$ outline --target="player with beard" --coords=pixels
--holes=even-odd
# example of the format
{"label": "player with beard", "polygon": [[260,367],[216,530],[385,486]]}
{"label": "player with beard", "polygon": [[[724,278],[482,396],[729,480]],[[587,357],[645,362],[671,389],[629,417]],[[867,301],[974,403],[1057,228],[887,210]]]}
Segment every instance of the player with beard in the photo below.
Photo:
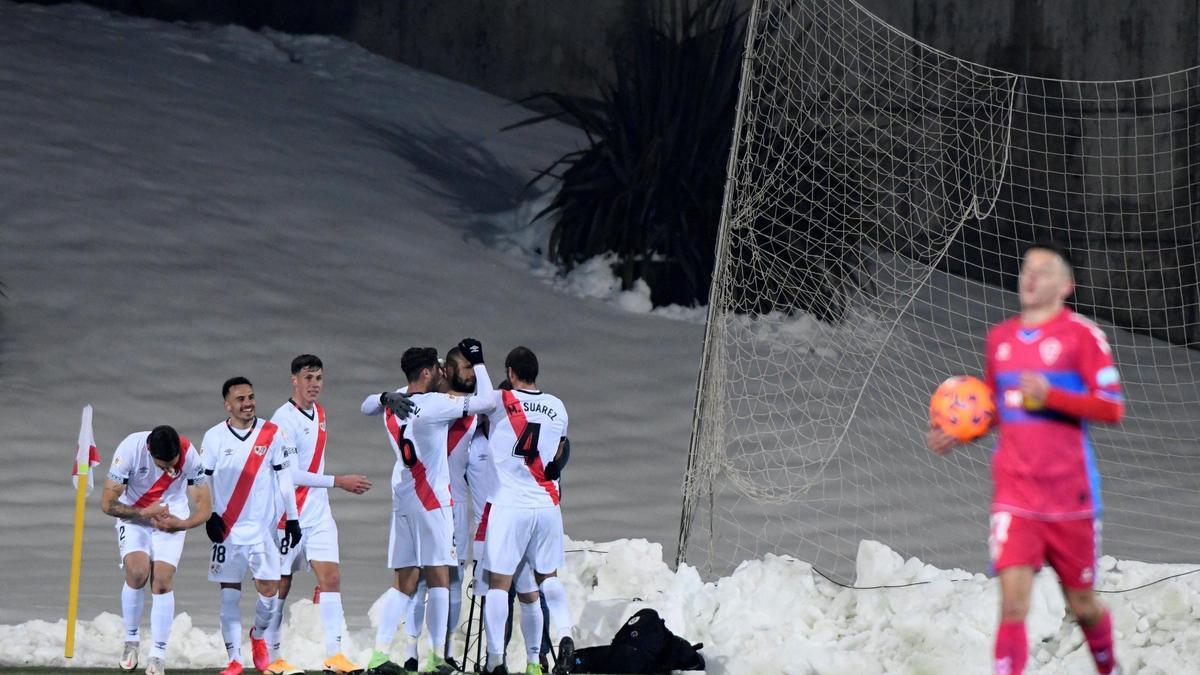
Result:
{"label": "player with beard", "polygon": [[435,349],[413,347],[403,353],[400,365],[408,381],[407,394],[411,399],[412,411],[406,416],[398,415],[390,404],[391,392],[369,395],[360,407],[365,415],[383,415],[386,430],[397,459],[392,475],[393,507],[389,548],[389,567],[395,571],[394,582],[385,595],[374,652],[368,664],[369,671],[389,675],[403,671],[389,660],[387,652],[400,621],[408,613],[408,605],[413,602],[422,567],[427,581],[426,623],[435,647],[426,665],[426,670],[441,673],[454,671],[444,659],[449,612],[449,569],[457,565],[457,554],[454,548],[448,456],[449,436],[454,423],[477,414],[480,408],[492,406],[490,400],[441,392],[444,374]]}

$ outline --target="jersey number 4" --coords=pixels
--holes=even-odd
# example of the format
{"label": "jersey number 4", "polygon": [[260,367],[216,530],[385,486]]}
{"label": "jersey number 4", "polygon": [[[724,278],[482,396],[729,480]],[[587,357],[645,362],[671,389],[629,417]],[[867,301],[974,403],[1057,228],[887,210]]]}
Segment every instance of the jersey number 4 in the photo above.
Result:
{"label": "jersey number 4", "polygon": [[538,447],[540,435],[540,423],[528,423],[525,427],[517,441],[512,452],[513,456],[522,457],[526,465],[531,465],[540,457]]}
{"label": "jersey number 4", "polygon": [[411,439],[406,438],[404,435],[407,425],[400,427],[398,435],[397,442],[400,452],[401,460],[405,466],[411,468],[417,463],[417,456],[415,450],[415,446]]}

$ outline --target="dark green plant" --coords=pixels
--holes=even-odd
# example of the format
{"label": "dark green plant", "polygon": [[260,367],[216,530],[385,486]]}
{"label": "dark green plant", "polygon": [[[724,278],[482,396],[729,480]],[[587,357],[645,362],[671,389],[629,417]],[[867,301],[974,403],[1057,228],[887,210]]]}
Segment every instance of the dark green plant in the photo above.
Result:
{"label": "dark green plant", "polygon": [[565,271],[590,258],[609,252],[617,255],[624,290],[652,266],[666,263],[667,271],[649,281],[671,286],[663,296],[690,303],[706,301],[712,274],[728,157],[731,144],[745,31],[744,17],[729,0],[673,1],[657,11],[648,9],[630,44],[614,50],[615,81],[602,87],[598,98],[547,92],[530,97],[548,103],[552,112],[518,123],[522,126],[560,118],[584,130],[590,146],[564,155],[531,181],[550,175],[561,179],[561,187],[551,204],[537,216],[554,218],[547,255]]}

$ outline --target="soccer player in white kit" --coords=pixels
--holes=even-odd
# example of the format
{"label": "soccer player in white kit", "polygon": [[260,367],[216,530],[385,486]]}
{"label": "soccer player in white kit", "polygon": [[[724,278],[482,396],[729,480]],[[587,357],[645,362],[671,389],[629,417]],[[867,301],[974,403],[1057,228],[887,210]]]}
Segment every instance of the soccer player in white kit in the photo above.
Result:
{"label": "soccer player in white kit", "polygon": [[[449,474],[454,530],[453,540],[458,559],[457,567],[450,567],[448,627],[445,646],[446,662],[456,669],[461,669],[457,662],[449,656],[451,639],[461,617],[462,591],[471,536],[471,506],[468,500],[467,470],[469,447],[477,429],[479,416],[473,415],[453,421],[449,428],[447,441]],[[443,366],[443,377],[439,391],[461,395],[474,394],[476,381],[472,366],[456,345],[447,352]],[[427,593],[427,584],[421,578],[404,622],[408,638],[404,666],[409,672],[418,670],[418,647]]]}
{"label": "soccer player in white kit", "polygon": [[408,381],[407,394],[411,398],[412,410],[407,417],[398,416],[389,404],[390,393],[368,395],[362,405],[362,413],[369,415],[383,414],[388,437],[397,458],[392,477],[393,499],[388,565],[395,571],[394,583],[386,592],[373,654],[368,665],[368,672],[394,675],[405,671],[388,659],[387,652],[399,623],[408,612],[423,567],[427,584],[426,624],[435,647],[424,670],[440,673],[454,672],[444,659],[449,607],[449,568],[458,564],[453,539],[453,524],[447,455],[449,429],[455,421],[476,414],[483,404],[474,396],[459,396],[438,392],[444,374],[438,362],[436,349],[415,347],[404,351],[400,365]]}
{"label": "soccer player in white kit", "polygon": [[295,571],[311,568],[317,579],[319,591],[318,602],[323,632],[326,659],[322,665],[324,671],[338,673],[359,673],[364,669],[349,660],[341,651],[342,628],[344,621],[341,599],[338,531],[329,506],[328,489],[336,487],[355,494],[364,494],[372,485],[363,475],[325,475],[325,464],[327,437],[326,410],[317,402],[323,388],[323,363],[316,355],[302,354],[293,359],[290,366],[292,397],[276,410],[271,420],[287,433],[288,444],[285,448],[296,492],[302,536],[300,546],[289,547],[284,531],[285,522],[281,517],[274,531],[281,555],[281,575],[278,598],[266,633],[270,663],[265,675],[291,675],[302,672],[280,657],[281,631],[284,603],[290,591],[292,576]]}
{"label": "soccer player in white kit", "polygon": [[[144,606],[144,586],[151,580],[151,648],[147,675],[162,675],[165,671],[165,652],[174,614],[173,578],[183,547],[186,530],[205,523],[211,515],[211,498],[202,470],[198,451],[172,427],[163,424],[151,430],[130,434],[115,449],[100,504],[104,513],[115,517],[119,551],[126,578],[121,593],[125,640],[120,670],[131,671],[137,667],[141,616]],[[189,507],[189,496],[196,506],[193,512]]]}
{"label": "soccer player in white kit", "polygon": [[294,486],[285,452],[286,432],[277,425],[256,416],[256,404],[252,384],[245,377],[233,377],[223,384],[222,393],[228,418],[207,431],[202,442],[202,462],[213,495],[214,510],[207,523],[207,533],[213,543],[208,579],[221,585],[220,617],[221,629],[230,662],[220,675],[241,675],[242,627],[239,606],[242,581],[248,570],[254,580],[258,596],[253,627],[250,632],[254,668],[264,672],[270,664],[264,635],[277,599],[281,559],[272,534],[278,518],[277,500],[282,499],[286,513],[285,526],[289,547],[294,547],[302,540]]}
{"label": "soccer player in white kit", "polygon": [[[565,590],[556,572],[564,563],[563,529],[557,484],[546,473],[547,466],[554,460],[561,440],[568,432],[568,414],[560,399],[537,389],[538,362],[534,353],[526,347],[515,347],[505,359],[505,370],[513,389],[491,391],[489,445],[496,479],[487,526],[484,562],[490,574],[484,613],[488,647],[485,673],[507,673],[503,661],[504,629],[508,611],[508,590],[522,561],[533,566],[534,576],[545,599],[559,644],[554,673],[569,673],[573,664],[574,644],[570,634],[573,628]],[[478,377],[481,397],[485,386],[490,387],[486,372]],[[475,362],[475,357],[467,350],[468,358]]]}
{"label": "soccer player in white kit", "polygon": [[[467,469],[470,492],[472,499],[472,519],[474,535],[471,556],[475,564],[475,581],[474,596],[486,599],[489,575],[483,559],[491,497],[496,485],[495,468],[490,459],[490,444],[488,438],[488,418],[484,417],[470,447]],[[520,625],[526,648],[526,675],[542,675],[545,656],[542,652],[542,639],[545,620],[541,607],[538,586],[530,564],[523,560],[517,570],[513,583],[520,605]],[[511,383],[506,379],[499,385],[499,389],[512,391]],[[508,641],[510,620],[506,620],[505,647]],[[511,618],[511,596],[506,600],[507,612]],[[554,465],[552,461],[546,468],[548,477]]]}

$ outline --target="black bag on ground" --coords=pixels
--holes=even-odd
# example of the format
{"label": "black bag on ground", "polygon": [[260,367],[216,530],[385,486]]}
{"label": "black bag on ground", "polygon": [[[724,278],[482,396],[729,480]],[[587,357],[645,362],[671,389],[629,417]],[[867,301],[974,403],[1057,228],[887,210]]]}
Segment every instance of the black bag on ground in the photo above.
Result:
{"label": "black bag on ground", "polygon": [[693,645],[686,640],[671,633],[655,610],[647,608],[639,611],[627,620],[614,637],[610,645],[578,649],[575,653],[573,673],[607,673],[615,675],[648,675],[669,672],[673,670],[705,670],[704,658],[698,651],[704,646],[700,644]]}

